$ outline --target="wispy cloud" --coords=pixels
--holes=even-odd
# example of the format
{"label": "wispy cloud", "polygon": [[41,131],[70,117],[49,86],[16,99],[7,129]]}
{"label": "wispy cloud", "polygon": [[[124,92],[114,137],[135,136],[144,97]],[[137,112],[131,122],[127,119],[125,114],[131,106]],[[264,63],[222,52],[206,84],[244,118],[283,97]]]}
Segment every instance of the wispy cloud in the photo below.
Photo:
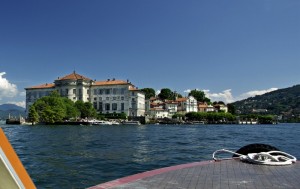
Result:
{"label": "wispy cloud", "polygon": [[26,96],[26,92],[24,91],[22,92],[21,93],[20,91],[19,96],[24,97]]}
{"label": "wispy cloud", "polygon": [[157,95],[160,94],[160,90],[157,90],[155,94]]}
{"label": "wispy cloud", "polygon": [[17,86],[14,84],[13,84],[5,78],[3,77],[6,73],[5,72],[1,72],[0,75],[0,100],[5,97],[15,97],[18,93]]}
{"label": "wispy cloud", "polygon": [[240,100],[245,99],[251,97],[253,97],[257,95],[263,95],[263,94],[277,90],[279,89],[277,88],[269,88],[271,89],[261,90],[257,90],[251,91],[244,93],[239,96],[238,97],[236,100]]}
{"label": "wispy cloud", "polygon": [[[271,89],[261,90],[255,90],[247,92],[237,96],[233,96],[231,88],[218,93],[214,93],[209,90],[203,89],[205,90],[201,90],[205,93],[206,97],[210,98],[213,101],[222,101],[226,103],[230,103],[241,100],[246,99],[250,97],[253,97],[257,95],[263,95],[263,94],[277,90],[279,89],[277,88],[269,88]],[[188,89],[183,92],[190,91],[190,89],[189,89]]]}
{"label": "wispy cloud", "polygon": [[234,98],[231,92],[231,89],[227,89],[222,92],[218,93],[211,93],[210,90],[203,90],[204,94],[205,92],[206,97],[211,99],[213,101],[222,101],[226,103],[229,103],[234,102]]}
{"label": "wispy cloud", "polygon": [[26,102],[24,101],[17,102],[13,101],[6,102],[9,104],[14,104],[21,107],[25,108],[26,106]]}

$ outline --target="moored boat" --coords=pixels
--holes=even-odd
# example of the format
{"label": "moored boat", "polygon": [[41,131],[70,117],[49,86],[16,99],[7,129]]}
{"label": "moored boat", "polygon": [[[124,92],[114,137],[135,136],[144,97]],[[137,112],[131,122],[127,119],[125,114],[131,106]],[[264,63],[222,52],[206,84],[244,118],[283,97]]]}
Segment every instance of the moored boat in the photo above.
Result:
{"label": "moored boat", "polygon": [[19,118],[15,117],[11,117],[10,114],[8,119],[6,119],[6,124],[12,124],[16,125],[25,123],[25,119],[23,117],[19,116]]}
{"label": "moored boat", "polygon": [[138,121],[125,121],[121,123],[124,125],[140,125],[142,124]]}
{"label": "moored boat", "polygon": [[112,125],[112,123],[108,121],[100,120],[94,120],[89,122],[93,125]]}

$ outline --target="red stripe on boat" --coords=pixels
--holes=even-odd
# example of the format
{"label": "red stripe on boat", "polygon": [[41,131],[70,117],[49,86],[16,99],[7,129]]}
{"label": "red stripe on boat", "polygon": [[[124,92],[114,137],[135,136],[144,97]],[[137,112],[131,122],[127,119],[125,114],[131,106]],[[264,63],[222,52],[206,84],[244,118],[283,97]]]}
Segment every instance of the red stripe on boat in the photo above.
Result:
{"label": "red stripe on boat", "polygon": [[118,186],[133,182],[144,178],[153,176],[167,172],[181,169],[186,168],[197,166],[204,165],[215,162],[213,161],[205,161],[201,162],[197,162],[179,165],[163,168],[145,172],[122,178],[111,181],[98,185],[88,188],[89,189],[109,189],[109,188]]}

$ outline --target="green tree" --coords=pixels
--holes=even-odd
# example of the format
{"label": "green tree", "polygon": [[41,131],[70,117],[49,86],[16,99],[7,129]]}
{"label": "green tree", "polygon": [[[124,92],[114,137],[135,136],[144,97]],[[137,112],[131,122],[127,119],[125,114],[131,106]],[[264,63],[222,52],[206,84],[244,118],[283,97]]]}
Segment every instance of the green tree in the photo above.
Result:
{"label": "green tree", "polygon": [[232,104],[227,104],[228,110],[228,112],[234,115],[236,114],[236,109],[234,105],[235,104],[230,103]]}
{"label": "green tree", "polygon": [[56,122],[61,122],[66,116],[66,108],[64,104],[63,99],[60,97],[56,97],[51,96],[47,97],[44,97],[38,100],[39,101],[38,105],[44,105],[44,107],[39,106],[41,108],[39,112],[40,117],[42,122],[48,123],[52,124]]}
{"label": "green tree", "polygon": [[258,116],[258,122],[261,124],[272,124],[274,121],[274,116],[270,115],[262,115]]}
{"label": "green tree", "polygon": [[33,125],[37,122],[39,121],[39,117],[38,113],[35,108],[35,106],[30,106],[28,117],[29,120],[32,124]]}
{"label": "green tree", "polygon": [[168,88],[164,88],[162,89],[161,90],[159,95],[158,95],[160,99],[165,100],[174,100],[175,96],[174,98],[174,93]]}
{"label": "green tree", "polygon": [[151,97],[155,97],[155,90],[152,88],[145,88],[140,90],[143,91],[145,93],[145,97],[146,99],[150,99]]}
{"label": "green tree", "polygon": [[183,114],[177,113],[173,115],[172,118],[174,119],[179,118],[183,118],[185,116]]}
{"label": "green tree", "polygon": [[80,100],[79,100],[75,102],[75,106],[79,112],[79,115],[81,118],[85,118],[86,112],[85,114],[86,110],[84,104],[84,102]]}
{"label": "green tree", "polygon": [[183,96],[179,93],[176,92],[178,91],[172,91],[171,95],[170,100],[175,100],[177,98],[182,98]]}
{"label": "green tree", "polygon": [[214,100],[213,105],[221,104],[225,105],[226,104],[222,101],[215,101]]}
{"label": "green tree", "polygon": [[183,98],[183,96],[181,94],[177,93],[176,92],[176,96],[179,98]]}
{"label": "green tree", "polygon": [[194,121],[206,121],[209,123],[225,123],[229,121],[233,121],[236,119],[233,115],[229,113],[219,112],[190,112],[185,115],[185,118],[186,116],[187,120]]}
{"label": "green tree", "polygon": [[80,113],[80,117],[85,119],[86,118],[97,117],[97,113],[94,107],[93,106],[90,102],[76,101],[75,103],[75,107],[77,108]]}
{"label": "green tree", "polygon": [[66,114],[65,119],[70,119],[74,118],[79,117],[80,114],[79,110],[75,107],[75,103],[71,100],[67,98],[64,98],[64,102],[66,109]]}
{"label": "green tree", "polygon": [[196,89],[193,90],[187,95],[192,96],[199,102],[210,102],[210,99],[206,97],[204,92]]}

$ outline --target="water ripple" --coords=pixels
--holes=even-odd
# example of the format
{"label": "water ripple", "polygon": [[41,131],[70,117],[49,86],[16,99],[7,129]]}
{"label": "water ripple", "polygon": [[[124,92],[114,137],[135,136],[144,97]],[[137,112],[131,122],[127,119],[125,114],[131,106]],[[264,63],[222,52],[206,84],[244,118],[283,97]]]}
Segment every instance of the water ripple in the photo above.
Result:
{"label": "water ripple", "polygon": [[248,126],[233,125],[185,126],[170,125],[164,126],[156,125],[120,127],[104,126],[99,127],[95,126],[90,127],[74,126],[10,126],[2,125],[2,127],[35,183],[38,188],[84,188],[108,181],[114,179],[141,172],[174,165],[211,159],[211,154],[218,149],[225,148],[236,150],[245,145],[252,143],[264,143],[276,146],[280,149],[294,155],[299,158],[300,156],[299,138],[300,132],[300,124],[282,124],[280,125],[270,125]]}

